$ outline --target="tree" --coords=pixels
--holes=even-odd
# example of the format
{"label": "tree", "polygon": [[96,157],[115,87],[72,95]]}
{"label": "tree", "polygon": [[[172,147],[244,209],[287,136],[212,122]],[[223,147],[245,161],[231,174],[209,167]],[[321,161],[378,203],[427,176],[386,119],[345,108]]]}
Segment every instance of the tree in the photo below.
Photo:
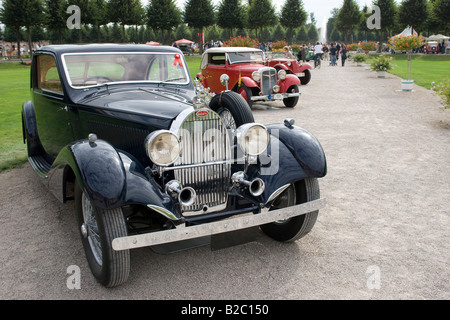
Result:
{"label": "tree", "polygon": [[291,43],[293,36],[292,37],[293,30],[302,26],[306,23],[307,18],[307,14],[303,6],[303,2],[300,0],[286,0],[286,1],[281,10],[280,23],[284,27],[288,28],[288,43]]}
{"label": "tree", "polygon": [[252,0],[249,4],[248,11],[247,16],[248,14],[248,24],[251,28],[256,30],[256,37],[258,37],[257,29],[261,30],[265,27],[273,26],[276,22],[275,10],[272,4],[271,0]]}
{"label": "tree", "polygon": [[[373,0],[373,4],[379,7],[381,14],[380,29],[378,30],[379,34],[379,40],[381,44],[383,41],[383,32],[384,32],[390,35],[395,27],[397,23],[397,8],[396,4],[394,0]],[[381,51],[381,46],[379,48]]]}
{"label": "tree", "polygon": [[48,29],[57,33],[58,37],[58,42],[61,43],[63,42],[63,32],[67,27],[67,19],[68,17],[66,12],[68,4],[67,0],[45,0],[44,7],[44,12],[45,16],[44,20],[44,24]]}
{"label": "tree", "polygon": [[173,28],[177,27],[181,22],[181,13],[179,9],[178,9],[174,0],[151,0],[147,8],[147,25],[153,29],[161,31],[161,42],[164,42],[164,31],[169,32]]}
{"label": "tree", "polygon": [[[428,16],[427,4],[426,0],[405,0],[400,4],[399,13],[399,21],[403,26],[403,28],[407,26],[412,26],[416,31],[420,32],[425,26]],[[447,21],[447,17],[445,21]]]}
{"label": "tree", "polygon": [[19,58],[20,56],[21,27],[26,27],[28,45],[31,53],[32,48],[31,37],[31,28],[39,25],[42,21],[42,13],[43,9],[40,0],[4,0],[2,8],[0,10],[0,21],[8,27],[15,30],[17,37],[17,48]]}
{"label": "tree", "polygon": [[437,19],[440,22],[442,30],[442,33],[450,32],[450,21],[448,18],[448,14],[450,11],[450,0],[435,0],[433,6],[432,10],[433,14]]}
{"label": "tree", "polygon": [[[187,0],[185,7],[184,18],[185,23],[187,23],[190,28],[195,28],[200,30],[200,35],[204,34],[204,28],[210,26],[215,23],[215,18],[214,9],[211,3],[211,0]],[[203,37],[201,37],[200,53],[204,52],[203,51]]]}
{"label": "tree", "polygon": [[337,16],[336,25],[339,30],[345,34],[345,42],[347,42],[347,35],[349,34],[353,36],[353,30],[359,25],[361,18],[361,13],[357,4],[354,0],[344,0],[343,6],[341,7]]}
{"label": "tree", "polygon": [[106,5],[106,0],[91,0],[89,4],[89,9],[91,13],[91,15],[89,21],[96,29],[97,42],[101,43],[101,29],[100,31],[101,26],[108,24],[110,20],[105,9]]}
{"label": "tree", "polygon": [[140,0],[109,0],[108,5],[108,15],[110,22],[117,23],[121,24],[122,30],[122,43],[127,41],[125,30],[125,25],[136,25],[140,24],[144,15],[144,9],[142,8]]}
{"label": "tree", "polygon": [[229,34],[229,38],[233,38],[233,29],[245,28],[245,22],[246,18],[245,13],[245,7],[241,4],[241,0],[222,0],[219,4],[217,15],[217,25],[223,29],[227,29]]}

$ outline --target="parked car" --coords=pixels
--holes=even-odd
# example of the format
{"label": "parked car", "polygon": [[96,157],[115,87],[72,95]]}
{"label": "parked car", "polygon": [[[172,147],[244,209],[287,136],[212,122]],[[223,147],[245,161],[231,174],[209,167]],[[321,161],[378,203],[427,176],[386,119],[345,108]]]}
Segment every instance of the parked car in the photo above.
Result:
{"label": "parked car", "polygon": [[426,54],[431,53],[435,54],[439,53],[439,49],[438,42],[436,41],[428,41],[426,47],[425,45],[424,51]]}
{"label": "parked car", "polygon": [[202,56],[201,67],[201,73],[197,74],[197,78],[201,79],[202,84],[205,88],[209,88],[213,92],[220,92],[224,88],[219,78],[224,74],[228,75],[229,89],[242,95],[251,108],[254,101],[271,101],[282,100],[286,107],[295,107],[298,101],[300,95],[299,90],[300,81],[297,76],[288,73],[283,69],[278,71],[274,68],[265,65],[265,55],[263,51],[259,49],[236,47],[220,47],[206,50]]}
{"label": "parked car", "polygon": [[130,45],[57,45],[42,47],[33,55],[31,77],[31,100],[22,105],[23,138],[28,150],[29,163],[47,188],[63,203],[73,200],[81,239],[89,266],[97,281],[107,287],[117,286],[128,279],[130,268],[130,249],[148,246],[158,252],[170,252],[204,244],[217,248],[254,240],[254,230],[259,228],[270,237],[280,241],[293,241],[306,235],[314,225],[320,208],[324,207],[324,200],[320,199],[318,179],[326,175],[326,159],[319,141],[310,133],[287,120],[283,123],[264,126],[255,122],[249,106],[239,94],[225,90],[212,98],[208,108],[198,98],[183,55],[179,49],[162,46]]}
{"label": "parked car", "polygon": [[312,67],[308,63],[304,63],[295,59],[285,58],[281,53],[281,57],[279,54],[274,54],[268,57],[266,61],[266,65],[275,68],[277,71],[282,70],[286,70],[287,74],[291,74],[296,75],[299,79],[302,85],[305,85],[309,83],[311,79],[311,71]]}

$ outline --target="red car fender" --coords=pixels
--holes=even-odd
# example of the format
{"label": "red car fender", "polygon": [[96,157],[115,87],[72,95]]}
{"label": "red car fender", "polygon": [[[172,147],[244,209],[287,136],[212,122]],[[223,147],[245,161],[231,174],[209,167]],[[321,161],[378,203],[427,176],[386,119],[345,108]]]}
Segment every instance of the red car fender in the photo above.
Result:
{"label": "red car fender", "polygon": [[273,69],[274,67],[277,71],[281,69],[282,69],[286,71],[289,71],[290,70],[286,65],[282,63],[279,63],[273,66]]}
{"label": "red car fender", "polygon": [[298,77],[292,74],[287,74],[285,79],[280,81],[279,83],[280,87],[280,92],[283,93],[287,92],[287,91],[292,85],[296,85],[295,84],[300,86],[300,82],[301,83]]}
{"label": "red car fender", "polygon": [[[247,86],[248,88],[255,87],[259,87],[259,85],[252,79],[248,77],[241,77],[241,82]],[[239,80],[234,86],[235,89],[239,88]]]}

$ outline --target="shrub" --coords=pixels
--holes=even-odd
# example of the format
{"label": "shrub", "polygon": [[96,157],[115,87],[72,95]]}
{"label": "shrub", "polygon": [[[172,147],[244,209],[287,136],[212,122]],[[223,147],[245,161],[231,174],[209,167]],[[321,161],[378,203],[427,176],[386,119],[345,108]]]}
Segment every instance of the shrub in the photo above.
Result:
{"label": "shrub", "polygon": [[347,45],[348,50],[351,51],[357,51],[359,47],[360,46],[356,43],[352,43],[352,44]]}
{"label": "shrub", "polygon": [[366,41],[368,42],[363,42],[361,45],[361,49],[366,52],[373,51],[377,50],[376,49],[376,43],[372,41]]}
{"label": "shrub", "polygon": [[231,39],[225,42],[225,46],[230,47],[246,47],[255,48],[257,47],[259,43],[258,39],[254,39],[248,36],[239,36],[237,37],[231,38]]}
{"label": "shrub", "polygon": [[272,44],[273,49],[282,49],[286,46],[288,45],[286,41],[282,40],[278,41],[277,41]]}
{"label": "shrub", "polygon": [[353,61],[359,63],[365,62],[367,60],[367,56],[365,54],[361,53],[358,53],[353,56]]}
{"label": "shrub", "polygon": [[388,57],[384,55],[380,55],[372,60],[370,65],[372,71],[388,71],[392,69],[393,69],[392,61],[392,57],[388,58]]}
{"label": "shrub", "polygon": [[444,109],[450,109],[450,79],[448,78],[447,78],[437,85],[434,85],[434,81],[432,84],[432,88],[431,89],[436,95],[440,96],[441,100],[441,104],[443,105]]}

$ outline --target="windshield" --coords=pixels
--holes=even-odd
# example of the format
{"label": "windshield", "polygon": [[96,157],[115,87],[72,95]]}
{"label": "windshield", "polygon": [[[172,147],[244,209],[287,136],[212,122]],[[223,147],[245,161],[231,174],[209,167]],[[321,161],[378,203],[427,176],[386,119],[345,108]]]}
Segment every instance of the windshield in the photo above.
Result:
{"label": "windshield", "polygon": [[83,53],[81,54],[67,54],[63,55],[64,66],[67,78],[71,86],[75,88],[82,88],[111,83],[137,82],[156,83],[189,84],[189,75],[182,55],[175,53]]}
{"label": "windshield", "polygon": [[249,52],[230,52],[228,53],[228,57],[230,64],[247,62],[252,63],[263,63],[264,61],[264,53],[261,51],[251,51]]}

